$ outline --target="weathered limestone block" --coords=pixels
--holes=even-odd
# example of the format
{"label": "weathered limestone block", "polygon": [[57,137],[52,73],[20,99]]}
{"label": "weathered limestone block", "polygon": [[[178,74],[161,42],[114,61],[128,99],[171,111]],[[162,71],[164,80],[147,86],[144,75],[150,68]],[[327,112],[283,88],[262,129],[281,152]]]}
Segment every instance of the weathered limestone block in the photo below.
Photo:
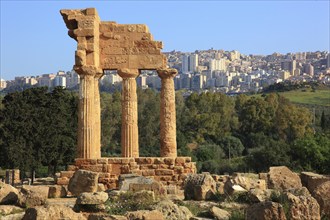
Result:
{"label": "weathered limestone block", "polygon": [[325,182],[330,181],[330,177],[329,177],[322,175],[310,172],[302,172],[300,176],[302,184],[312,193],[316,187],[317,188],[320,185]]}
{"label": "weathered limestone block", "polygon": [[48,205],[46,206],[40,206],[32,208],[28,208],[25,213],[23,220],[40,219],[62,219],[81,220],[86,220],[86,216],[85,218],[81,213],[77,213],[75,212],[70,208],[64,205]]}
{"label": "weathered limestone block", "polygon": [[192,174],[188,175],[184,182],[184,189],[185,199],[204,200],[212,199],[214,197],[216,190],[216,182],[215,182],[210,174],[205,173],[203,174]]}
{"label": "weathered limestone block", "polygon": [[230,217],[231,216],[229,212],[223,209],[221,209],[215,206],[213,206],[210,210],[210,212],[215,219],[218,220],[228,220]]}
{"label": "weathered limestone block", "polygon": [[13,205],[0,205],[0,216],[5,216],[10,214],[23,212],[25,211],[21,208]]}
{"label": "weathered limestone block", "polygon": [[301,188],[302,186],[300,178],[297,174],[291,171],[291,170],[284,166],[280,166],[276,167],[270,167],[270,171],[268,173],[268,187],[272,189],[282,189],[284,190],[294,188]]}
{"label": "weathered limestone block", "polygon": [[284,210],[281,204],[268,201],[267,202],[263,202],[255,204],[252,205],[247,208],[246,213],[245,219],[262,220],[286,220],[286,218]]}
{"label": "weathered limestone block", "polygon": [[326,181],[328,182],[325,182],[316,187],[312,193],[313,196],[317,201],[319,203],[322,215],[324,215],[330,218],[330,181]]}
{"label": "weathered limestone block", "polygon": [[148,211],[150,210],[138,210],[140,211],[136,211],[128,212],[126,215],[128,219],[137,220],[164,220],[163,214],[160,211],[156,210]]}
{"label": "weathered limestone block", "polygon": [[47,186],[33,186],[23,185],[19,193],[18,200],[19,207],[20,206],[24,208],[38,206],[43,205],[45,204],[47,199],[48,199],[49,189],[49,187]]}
{"label": "weathered limestone block", "polygon": [[2,182],[0,182],[0,205],[4,205],[15,204],[18,198],[18,195],[19,193],[17,189],[8,184],[6,184]]}
{"label": "weathered limestone block", "polygon": [[165,199],[161,201],[154,206],[154,209],[159,211],[165,216],[167,220],[189,220],[193,215],[189,210],[189,209],[183,206],[179,206],[175,204],[170,200],[166,199]]}
{"label": "weathered limestone block", "polygon": [[90,193],[84,192],[86,193],[82,193],[77,197],[76,204],[83,205],[93,205],[104,204],[108,199],[108,194],[104,192],[98,192]]}
{"label": "weathered limestone block", "polygon": [[285,195],[290,204],[290,209],[289,211],[290,219],[295,220],[307,219],[311,219],[320,220],[320,207],[317,201],[310,194],[307,189],[307,188],[304,187],[300,189],[291,190],[291,192],[289,192],[285,193]]}
{"label": "weathered limestone block", "polygon": [[66,197],[67,193],[67,191],[65,187],[61,185],[55,185],[53,186],[49,186],[48,198],[62,198]]}
{"label": "weathered limestone block", "polygon": [[78,195],[84,192],[95,192],[97,191],[98,183],[98,178],[99,174],[95,172],[83,170],[79,170],[75,172],[73,176],[70,180],[69,182],[68,189],[72,194],[77,196]]}

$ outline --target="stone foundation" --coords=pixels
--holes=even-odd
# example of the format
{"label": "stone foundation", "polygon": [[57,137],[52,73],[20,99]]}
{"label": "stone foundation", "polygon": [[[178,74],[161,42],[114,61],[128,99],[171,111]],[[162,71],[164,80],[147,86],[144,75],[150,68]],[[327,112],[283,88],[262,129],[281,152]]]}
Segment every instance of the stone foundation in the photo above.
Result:
{"label": "stone foundation", "polygon": [[191,161],[191,157],[178,157],[174,158],[170,157],[150,157],[128,158],[117,157],[113,158],[87,159],[75,159],[75,165],[68,166],[68,171],[61,171],[60,177],[56,179],[58,185],[67,185],[76,170],[81,169],[97,172],[99,173],[99,183],[102,183],[108,189],[114,189],[118,188],[118,179],[120,174],[134,174],[152,178],[163,183],[166,186],[173,185],[179,188],[183,188],[183,182],[187,176],[187,174],[196,173],[196,163]]}

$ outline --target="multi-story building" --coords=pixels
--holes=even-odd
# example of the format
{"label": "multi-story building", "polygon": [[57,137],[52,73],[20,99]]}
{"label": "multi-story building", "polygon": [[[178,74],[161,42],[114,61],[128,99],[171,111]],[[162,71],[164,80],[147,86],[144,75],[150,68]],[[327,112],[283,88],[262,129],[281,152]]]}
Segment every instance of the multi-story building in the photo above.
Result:
{"label": "multi-story building", "polygon": [[198,54],[185,54],[183,55],[182,56],[182,73],[195,72],[197,70],[198,62]]}
{"label": "multi-story building", "polygon": [[43,74],[43,75],[37,78],[38,84],[39,86],[43,86],[52,87],[53,85],[52,80],[53,82],[53,79],[57,76],[54,74]]}
{"label": "multi-story building", "polygon": [[314,69],[313,65],[309,64],[305,64],[304,67],[304,73],[305,73],[311,76],[314,76]]}
{"label": "multi-story building", "polygon": [[7,87],[7,83],[4,79],[0,79],[0,90],[5,89]]}

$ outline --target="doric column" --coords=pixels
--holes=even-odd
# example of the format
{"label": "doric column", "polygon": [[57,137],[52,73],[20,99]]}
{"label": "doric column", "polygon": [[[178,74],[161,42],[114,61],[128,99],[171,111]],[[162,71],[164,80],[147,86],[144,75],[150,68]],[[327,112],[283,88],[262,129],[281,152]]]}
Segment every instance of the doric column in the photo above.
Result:
{"label": "doric column", "polygon": [[77,152],[78,150],[77,158],[94,159],[101,158],[100,141],[100,132],[101,128],[100,117],[100,104],[99,97],[98,80],[95,79],[102,74],[102,70],[92,67],[88,67],[86,66],[84,67],[75,68],[76,72],[80,75],[79,100],[78,109],[78,141]]}
{"label": "doric column", "polygon": [[[95,145],[98,151],[101,152],[101,117],[100,98],[99,83],[99,79],[103,76],[103,72],[101,73],[97,73],[94,77],[94,103],[95,121],[95,126],[94,133],[95,141]],[[101,157],[101,154],[100,155]]]}
{"label": "doric column", "polygon": [[139,157],[138,132],[138,118],[136,86],[136,78],[139,74],[138,69],[128,69],[119,69],[118,72],[119,76],[123,79],[122,82],[122,122],[121,135],[122,157]]}
{"label": "doric column", "polygon": [[161,85],[162,83],[161,92],[161,96],[160,119],[160,131],[161,157],[177,157],[176,129],[176,117],[175,98],[175,94],[174,81],[173,79],[178,73],[176,69],[157,69],[158,75],[161,79]]}

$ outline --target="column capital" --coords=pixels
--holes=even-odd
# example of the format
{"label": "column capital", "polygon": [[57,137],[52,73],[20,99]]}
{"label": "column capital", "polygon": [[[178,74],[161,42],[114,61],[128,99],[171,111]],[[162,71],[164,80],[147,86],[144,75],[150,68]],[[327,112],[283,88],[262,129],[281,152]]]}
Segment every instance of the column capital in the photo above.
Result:
{"label": "column capital", "polygon": [[74,68],[75,72],[79,74],[82,77],[86,75],[94,76],[96,77],[100,75],[101,76],[103,75],[103,71],[102,69],[95,66],[90,65],[80,66],[76,66],[75,64]]}
{"label": "column capital", "polygon": [[139,70],[137,69],[132,69],[125,68],[121,69],[118,69],[117,71],[118,75],[122,78],[135,78],[139,76]]}
{"label": "column capital", "polygon": [[176,69],[172,68],[165,68],[161,69],[157,69],[158,76],[163,79],[164,78],[174,78],[178,73],[178,71]]}

